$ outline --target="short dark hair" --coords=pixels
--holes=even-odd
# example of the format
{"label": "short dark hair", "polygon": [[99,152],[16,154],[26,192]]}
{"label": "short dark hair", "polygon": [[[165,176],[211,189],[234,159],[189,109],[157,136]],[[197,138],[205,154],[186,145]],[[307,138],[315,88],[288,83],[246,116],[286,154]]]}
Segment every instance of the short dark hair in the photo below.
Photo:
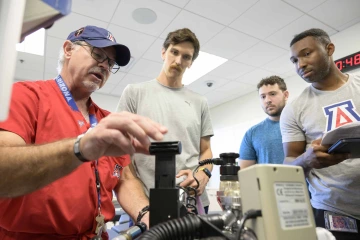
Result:
{"label": "short dark hair", "polygon": [[330,37],[329,36],[324,30],[315,28],[313,28],[308,30],[307,30],[295,35],[290,44],[290,47],[295,43],[304,38],[310,36],[314,38],[321,43],[326,46],[327,44],[331,43]]}
{"label": "short dark hair", "polygon": [[258,91],[262,86],[267,85],[273,85],[278,84],[279,88],[283,91],[286,91],[287,89],[287,87],[285,81],[280,77],[275,75],[273,76],[269,76],[271,77],[264,78],[258,83],[257,87]]}
{"label": "short dark hair", "polygon": [[170,45],[170,44],[175,45],[184,42],[188,42],[192,43],[194,48],[194,52],[192,60],[193,61],[198,57],[200,48],[200,44],[196,36],[191,30],[187,28],[182,28],[184,29],[179,29],[168,34],[166,39],[163,44],[164,49],[167,50]]}

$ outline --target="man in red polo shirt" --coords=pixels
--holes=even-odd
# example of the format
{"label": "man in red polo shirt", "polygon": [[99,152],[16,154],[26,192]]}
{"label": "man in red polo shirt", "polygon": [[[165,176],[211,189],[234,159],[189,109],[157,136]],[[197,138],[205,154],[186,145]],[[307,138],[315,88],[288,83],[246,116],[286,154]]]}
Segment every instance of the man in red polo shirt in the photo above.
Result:
{"label": "man in red polo shirt", "polygon": [[[150,143],[149,138],[161,140],[166,132],[166,128],[146,118],[126,112],[112,114],[98,107],[90,98],[91,93],[103,86],[111,73],[116,73],[120,66],[124,66],[130,61],[130,50],[125,46],[117,43],[113,35],[108,30],[92,26],[87,26],[71,33],[63,45],[63,50],[59,60],[61,72],[54,80],[14,83],[9,118],[0,124],[0,239],[89,239],[97,236],[107,239],[107,234],[102,227],[104,222],[113,219],[114,209],[112,202],[113,189],[120,204],[132,218],[136,219],[140,211],[148,204],[148,199],[143,192],[141,183],[133,174],[128,154],[139,152],[146,153]],[[148,224],[148,214],[145,214],[141,221]]]}

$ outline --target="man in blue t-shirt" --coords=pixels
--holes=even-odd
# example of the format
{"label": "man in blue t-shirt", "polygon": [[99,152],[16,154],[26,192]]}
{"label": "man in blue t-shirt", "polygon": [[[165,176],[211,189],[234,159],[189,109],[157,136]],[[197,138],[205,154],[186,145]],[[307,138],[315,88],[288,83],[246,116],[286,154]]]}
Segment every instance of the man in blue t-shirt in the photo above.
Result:
{"label": "man in blue t-shirt", "polygon": [[281,113],[285,105],[289,95],[286,85],[283,79],[277,76],[270,76],[270,77],[263,79],[258,83],[257,87],[260,99],[261,105],[264,111],[268,116],[266,119],[250,128],[244,135],[240,148],[240,161],[239,161],[241,169],[259,163],[263,164],[268,163],[282,164],[284,160],[284,156],[279,122]]}

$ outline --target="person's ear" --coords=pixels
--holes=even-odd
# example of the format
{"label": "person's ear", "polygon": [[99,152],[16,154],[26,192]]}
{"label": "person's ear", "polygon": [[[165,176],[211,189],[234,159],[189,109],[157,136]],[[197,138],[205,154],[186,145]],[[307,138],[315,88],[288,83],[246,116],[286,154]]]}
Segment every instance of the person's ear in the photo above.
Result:
{"label": "person's ear", "polygon": [[66,40],[63,45],[63,49],[65,58],[70,58],[73,52],[72,49],[73,51],[73,43],[71,42],[72,41]]}
{"label": "person's ear", "polygon": [[162,48],[161,55],[163,62],[165,60],[165,56],[166,50],[165,48]]}
{"label": "person's ear", "polygon": [[332,56],[335,50],[335,45],[333,43],[329,43],[326,47],[326,49],[328,56]]}
{"label": "person's ear", "polygon": [[285,99],[287,101],[289,96],[289,92],[290,91],[286,90],[282,93],[284,93]]}

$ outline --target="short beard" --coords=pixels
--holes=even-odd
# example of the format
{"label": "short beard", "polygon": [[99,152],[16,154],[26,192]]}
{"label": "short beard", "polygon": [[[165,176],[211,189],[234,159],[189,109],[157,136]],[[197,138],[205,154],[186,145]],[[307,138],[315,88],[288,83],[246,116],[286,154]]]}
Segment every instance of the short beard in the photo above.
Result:
{"label": "short beard", "polygon": [[271,114],[267,111],[264,112],[269,116],[274,117],[279,117],[281,115],[283,108],[284,110],[285,105],[280,107],[279,108],[279,109],[275,112]]}
{"label": "short beard", "polygon": [[277,117],[281,115],[282,110],[280,111],[276,111],[275,113],[271,114],[267,112],[266,112],[268,116],[275,117]]}

